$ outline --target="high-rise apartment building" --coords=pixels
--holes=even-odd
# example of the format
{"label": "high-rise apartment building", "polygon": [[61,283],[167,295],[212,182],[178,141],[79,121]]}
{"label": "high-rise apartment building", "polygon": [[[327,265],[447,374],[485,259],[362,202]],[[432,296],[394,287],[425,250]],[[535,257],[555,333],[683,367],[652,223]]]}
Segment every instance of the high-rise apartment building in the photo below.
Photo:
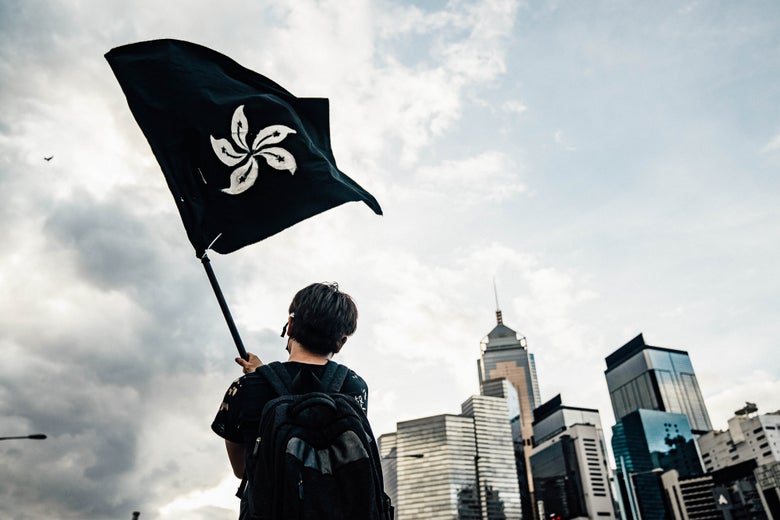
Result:
{"label": "high-rise apartment building", "polygon": [[383,458],[386,491],[394,501],[397,520],[500,520],[521,520],[522,514],[507,403],[506,399],[487,396],[473,396],[462,404],[463,415],[440,415],[397,423],[397,432],[380,436],[380,452]]}
{"label": "high-rise apartment building", "polygon": [[533,442],[533,411],[540,403],[539,391],[534,356],[528,350],[526,338],[504,324],[501,310],[496,311],[497,324],[482,343],[481,356],[478,362],[479,381],[482,386],[487,380],[506,379],[516,391],[519,405],[518,423],[522,439],[524,476],[521,474],[521,494],[533,494],[533,479],[531,471],[530,459]]}
{"label": "high-rise apartment building", "polygon": [[526,512],[526,518],[530,518],[534,508],[527,485],[526,461],[520,422],[520,406],[516,389],[508,380],[502,378],[482,381],[480,385],[480,395],[498,397],[506,399],[509,413],[508,417],[511,430],[517,475],[521,499],[521,510]]}
{"label": "high-rise apartment building", "polygon": [[600,418],[598,410],[564,406],[559,395],[534,410],[534,446],[531,458],[533,470],[535,497],[540,518],[560,518],[564,520],[579,518],[617,518],[611,491],[609,469]]}
{"label": "high-rise apartment building", "polygon": [[482,395],[469,397],[462,405],[462,415],[473,419],[476,448],[476,467],[481,507],[485,519],[521,518],[522,509],[510,423],[508,419],[509,413],[506,399]]}
{"label": "high-rise apartment building", "polygon": [[[379,451],[381,459],[384,482],[384,489],[394,507],[396,507],[397,501],[397,462],[398,458],[397,443],[397,433],[393,432],[381,435],[377,438]],[[411,458],[423,458],[417,456]]]}
{"label": "high-rise apartment building", "polygon": [[482,520],[476,486],[474,426],[471,418],[454,415],[444,414],[397,423],[395,437],[395,451],[392,455],[391,464],[384,464],[385,480],[396,484],[395,495],[388,493],[395,502],[395,518],[399,520],[416,520],[426,518],[433,520],[457,518],[467,520]]}
{"label": "high-rise apartment building", "polygon": [[608,356],[606,360],[607,367],[605,374],[616,420],[640,409],[654,410],[685,414],[694,433],[701,434],[710,431],[712,427],[688,353],[684,351],[647,345],[644,340],[643,335],[639,335]]}

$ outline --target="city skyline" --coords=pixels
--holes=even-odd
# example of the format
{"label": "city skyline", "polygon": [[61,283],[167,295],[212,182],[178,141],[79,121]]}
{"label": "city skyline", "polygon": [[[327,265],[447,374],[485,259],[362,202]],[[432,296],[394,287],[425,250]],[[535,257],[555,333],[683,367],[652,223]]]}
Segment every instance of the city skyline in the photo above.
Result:
{"label": "city skyline", "polygon": [[2,441],[0,472],[0,517],[22,510],[33,520],[57,511],[64,518],[120,518],[141,510],[141,518],[226,520],[236,518],[235,486],[221,441],[208,428],[230,382],[241,374],[234,347],[200,263],[193,255],[169,189],[103,55],[115,46],[156,38],[177,38],[205,45],[276,81],[298,97],[329,97],[332,148],[339,168],[376,197],[385,213],[378,218],[357,203],[343,205],[230,255],[209,255],[246,347],[268,362],[286,358],[280,332],[294,291],[314,281],[335,281],[356,299],[360,314],[357,332],[336,358],[362,375],[369,384],[369,418],[377,436],[404,420],[460,411],[461,397],[480,394],[476,367],[481,341],[494,327],[494,276],[506,324],[526,339],[535,361],[541,403],[560,393],[565,403],[599,410],[607,436],[614,421],[604,374],[606,356],[642,332],[648,343],[689,352],[713,428],[724,429],[734,411],[750,400],[763,412],[780,407],[780,359],[776,354],[776,317],[780,311],[780,206],[780,3],[764,0],[753,2],[560,3],[511,0],[368,0],[275,2],[239,0],[227,3],[140,0],[131,7],[100,1],[4,0],[0,2],[0,232],[0,419],[4,436],[46,433],[45,441]]}

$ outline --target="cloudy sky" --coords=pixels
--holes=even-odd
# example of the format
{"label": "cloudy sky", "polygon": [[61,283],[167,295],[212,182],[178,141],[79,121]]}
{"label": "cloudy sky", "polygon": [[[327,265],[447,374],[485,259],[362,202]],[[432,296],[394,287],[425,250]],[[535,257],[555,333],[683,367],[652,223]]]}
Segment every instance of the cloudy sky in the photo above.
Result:
{"label": "cloudy sky", "polygon": [[357,300],[361,314],[359,329],[338,358],[364,375],[370,386],[370,418],[377,434],[394,431],[396,421],[459,411],[461,402],[477,391],[476,363],[481,340],[495,324],[494,277],[506,324],[525,335],[536,358],[543,401],[561,392],[565,404],[599,408],[607,432],[614,422],[603,375],[604,357],[642,331],[649,344],[689,350],[714,426],[720,428],[747,399],[766,412],[780,408],[780,358],[776,351],[780,305],[780,6],[777,2],[473,1],[140,1],[135,2],[0,0],[0,435],[49,434],[47,441],[5,441],[0,444],[0,518],[126,519],[137,509],[144,519],[233,519],[238,505],[222,441],[208,429],[225,389],[238,374],[234,346],[200,264],[193,254],[163,177],[102,54],[116,45],[168,36],[204,44],[271,78],[298,96],[330,97],[333,148],[341,168],[377,197],[386,214],[379,218],[361,203],[347,204],[229,256],[210,255],[246,346],[267,361],[285,359],[280,332],[292,293],[313,281],[336,281]]}

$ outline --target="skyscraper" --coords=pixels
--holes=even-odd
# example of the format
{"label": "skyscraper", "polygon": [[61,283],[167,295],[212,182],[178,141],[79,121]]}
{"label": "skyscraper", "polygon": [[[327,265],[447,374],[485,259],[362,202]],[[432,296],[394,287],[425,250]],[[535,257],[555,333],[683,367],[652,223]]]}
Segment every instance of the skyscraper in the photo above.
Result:
{"label": "skyscraper", "polygon": [[481,357],[478,361],[478,372],[480,384],[483,385],[486,381],[504,378],[512,385],[517,393],[519,405],[519,423],[522,440],[525,476],[521,481],[521,494],[533,494],[533,479],[531,471],[530,459],[533,442],[533,411],[540,403],[539,390],[533,354],[528,351],[526,338],[504,324],[501,310],[496,310],[497,324],[482,342]]}
{"label": "skyscraper", "polygon": [[616,421],[638,409],[656,410],[684,414],[688,419],[692,431],[698,435],[712,430],[710,421],[688,353],[684,351],[647,345],[644,340],[643,335],[639,335],[611,354],[606,359],[607,368],[605,374]]}
{"label": "skyscraper", "polygon": [[515,518],[520,519],[522,510],[510,424],[508,420],[509,413],[506,399],[481,395],[468,398],[462,405],[462,415],[473,419],[476,448],[475,464],[479,486],[479,495],[484,518],[488,520]]}
{"label": "skyscraper", "polygon": [[397,520],[452,520],[521,520],[522,514],[506,399],[487,396],[472,396],[462,405],[463,415],[446,414],[400,422],[395,433],[382,435],[379,439],[385,477],[386,492],[395,500]]}
{"label": "skyscraper", "polygon": [[543,508],[545,514],[539,518],[559,517],[565,520],[575,518],[616,518],[610,486],[609,469],[600,418],[598,410],[564,406],[559,395],[534,410],[534,447],[531,459],[533,470],[535,497],[539,508]]}
{"label": "skyscraper", "polygon": [[500,397],[507,401],[509,415],[508,416],[512,437],[512,441],[515,458],[516,476],[519,486],[522,503],[521,510],[525,512],[525,518],[532,518],[532,513],[535,509],[527,485],[528,476],[526,470],[525,451],[523,445],[523,439],[520,428],[520,407],[517,392],[514,386],[506,378],[484,380],[480,385],[480,394],[484,396]]}
{"label": "skyscraper", "polygon": [[476,452],[473,419],[456,415],[443,414],[398,423],[395,438],[394,464],[384,466],[385,475],[395,468],[396,475],[384,478],[396,483],[395,498],[395,517],[399,520],[413,520],[425,518],[433,520],[448,520],[455,518],[466,520],[481,520],[480,502],[477,494],[475,460]]}

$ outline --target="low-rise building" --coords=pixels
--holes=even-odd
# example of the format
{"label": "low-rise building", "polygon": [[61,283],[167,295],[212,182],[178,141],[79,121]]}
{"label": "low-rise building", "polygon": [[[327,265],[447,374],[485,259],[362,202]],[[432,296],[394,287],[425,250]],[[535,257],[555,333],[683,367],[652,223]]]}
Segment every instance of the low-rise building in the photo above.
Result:
{"label": "low-rise building", "polygon": [[697,441],[701,454],[705,470],[711,472],[749,460],[755,460],[758,466],[780,461],[780,412],[776,412],[759,415],[754,404],[748,403],[747,407],[737,411],[733,417],[728,421],[728,429],[721,431],[712,431],[700,436]]}
{"label": "low-rise building", "polygon": [[708,475],[681,479],[678,471],[673,469],[661,474],[661,481],[667,496],[670,512],[674,520],[723,520],[723,515],[717,508],[713,495],[714,486],[712,477]]}
{"label": "low-rise building", "polygon": [[780,462],[776,462],[758,467],[754,470],[758,489],[764,509],[767,514],[768,518],[780,520]]}

